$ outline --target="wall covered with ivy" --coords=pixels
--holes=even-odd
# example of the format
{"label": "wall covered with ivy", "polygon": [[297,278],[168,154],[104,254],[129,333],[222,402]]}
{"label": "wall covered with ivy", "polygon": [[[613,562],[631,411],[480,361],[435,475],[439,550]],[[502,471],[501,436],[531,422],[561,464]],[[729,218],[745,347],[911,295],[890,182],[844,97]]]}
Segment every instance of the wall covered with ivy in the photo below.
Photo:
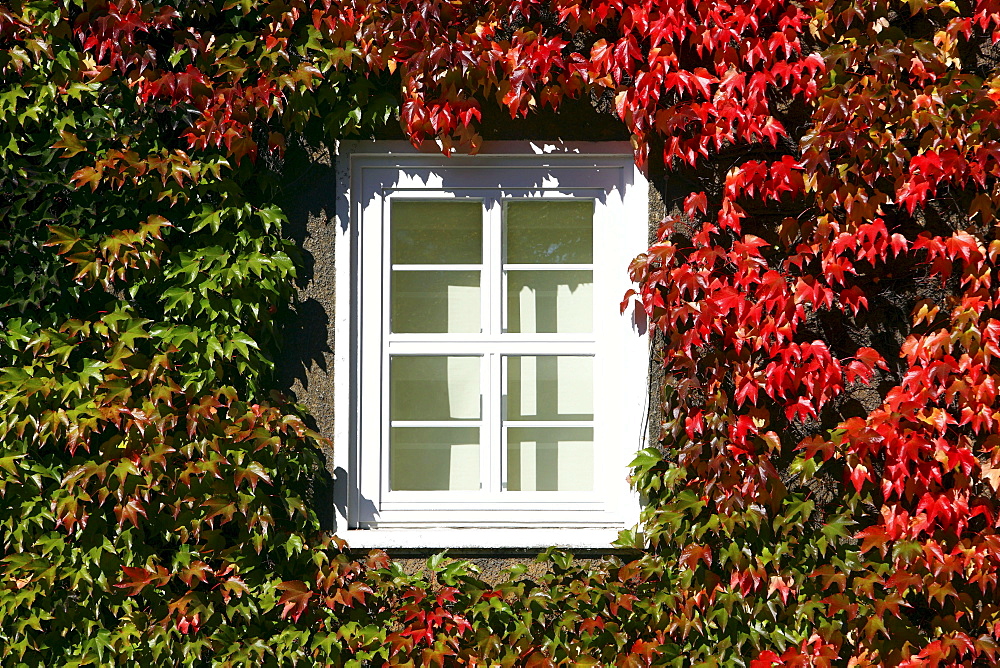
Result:
{"label": "wall covered with ivy", "polygon": [[[351,0],[7,1],[0,3],[0,611],[0,662],[4,665],[751,665],[995,665],[1000,634],[997,423],[1000,329],[995,271],[1000,250],[994,215],[1000,166],[1000,5],[990,0],[837,0],[717,2]],[[657,329],[665,420],[659,444],[638,454],[632,480],[648,500],[641,533],[624,533],[621,544],[643,547],[641,557],[593,565],[550,550],[530,574],[523,566],[486,583],[468,563],[432,557],[427,577],[410,575],[380,552],[360,554],[322,532],[323,438],[308,426],[323,419],[279,393],[327,353],[318,337],[313,358],[282,360],[281,336],[307,336],[324,288],[294,198],[331,167],[314,151],[339,139],[398,131],[416,143],[435,140],[443,151],[477,151],[483,139],[515,134],[521,118],[572,105],[616,116],[626,129],[668,208],[653,243],[631,266],[636,298]]]}

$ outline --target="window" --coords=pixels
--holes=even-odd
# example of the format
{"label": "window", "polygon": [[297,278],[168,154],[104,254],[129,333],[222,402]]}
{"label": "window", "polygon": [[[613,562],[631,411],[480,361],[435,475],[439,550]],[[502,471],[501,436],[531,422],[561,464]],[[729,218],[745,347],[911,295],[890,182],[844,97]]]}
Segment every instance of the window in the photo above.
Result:
{"label": "window", "polygon": [[337,249],[335,447],[341,496],[338,508],[352,544],[450,547],[459,535],[472,546],[551,544],[559,534],[565,543],[606,545],[617,530],[636,521],[636,502],[626,482],[628,460],[642,444],[647,346],[631,317],[618,315],[618,304],[628,285],[627,262],[645,246],[647,223],[645,182],[625,144],[542,147],[525,143],[487,147],[489,154],[446,158],[390,143],[358,143],[340,150],[341,178],[350,195],[341,207],[342,232]]}

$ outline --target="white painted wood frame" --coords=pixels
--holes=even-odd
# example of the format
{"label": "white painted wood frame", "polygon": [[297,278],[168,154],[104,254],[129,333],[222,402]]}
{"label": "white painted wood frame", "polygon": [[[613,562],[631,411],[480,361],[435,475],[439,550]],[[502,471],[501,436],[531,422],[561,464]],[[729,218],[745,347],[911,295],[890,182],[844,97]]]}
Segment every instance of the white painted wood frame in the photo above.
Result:
{"label": "white painted wood frame", "polygon": [[[338,147],[334,396],[337,532],[356,547],[538,547],[551,544],[572,547],[607,547],[617,531],[638,522],[638,500],[627,484],[627,464],[644,443],[649,348],[643,319],[629,313],[619,316],[618,305],[630,285],[626,270],[632,258],[647,247],[647,181],[633,163],[631,148],[624,142],[579,143],[499,142],[485,145],[479,156],[446,156],[418,151],[405,142],[341,142]],[[482,416],[466,426],[480,428],[481,489],[464,491],[397,491],[388,486],[388,355],[476,355],[480,360]],[[461,334],[394,334],[389,332],[388,210],[393,201],[433,198],[463,199],[482,203],[485,220],[482,263],[449,267],[453,270],[481,271],[481,333]],[[505,356],[585,356],[594,359],[594,421],[562,422],[558,425],[594,428],[593,491],[505,491],[504,425],[500,413]],[[519,199],[556,200],[568,198],[594,201],[594,263],[566,265],[504,265],[505,203]],[[516,270],[593,270],[593,334],[513,334],[505,332],[505,272]],[[396,270],[419,270],[421,266],[407,265]]]}

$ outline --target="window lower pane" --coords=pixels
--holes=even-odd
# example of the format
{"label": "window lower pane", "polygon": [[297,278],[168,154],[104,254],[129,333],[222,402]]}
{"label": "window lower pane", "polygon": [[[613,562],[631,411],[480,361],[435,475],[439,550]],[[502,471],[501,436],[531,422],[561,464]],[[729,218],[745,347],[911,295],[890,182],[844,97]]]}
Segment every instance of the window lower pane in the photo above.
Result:
{"label": "window lower pane", "polygon": [[397,427],[390,430],[390,489],[398,491],[465,490],[480,490],[480,460],[479,429],[474,427]]}
{"label": "window lower pane", "polygon": [[475,270],[437,271],[400,270],[392,272],[391,299],[391,331],[395,333],[477,333],[481,332],[480,315],[480,272]]}
{"label": "window lower pane", "polygon": [[507,428],[507,491],[592,491],[594,470],[593,428],[572,427]]}
{"label": "window lower pane", "polygon": [[513,333],[588,333],[593,331],[593,272],[589,270],[512,270],[507,272],[507,331]]}

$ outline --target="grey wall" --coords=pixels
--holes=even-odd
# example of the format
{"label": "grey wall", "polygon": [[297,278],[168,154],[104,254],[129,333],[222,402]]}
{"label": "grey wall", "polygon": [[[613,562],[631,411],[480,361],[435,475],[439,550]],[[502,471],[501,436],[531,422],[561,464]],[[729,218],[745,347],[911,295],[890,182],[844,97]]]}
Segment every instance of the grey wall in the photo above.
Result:
{"label": "grey wall", "polygon": [[[284,346],[280,358],[276,360],[279,380],[283,388],[308,409],[317,430],[330,438],[333,432],[333,351],[336,344],[333,327],[335,211],[336,203],[335,157],[331,148],[298,146],[288,149],[283,170],[283,205],[290,221],[288,233],[300,249],[302,270],[297,285],[297,299],[292,316],[286,324]],[[526,119],[513,119],[504,111],[491,105],[485,107],[481,133],[486,140],[620,141],[629,139],[627,128],[610,114],[600,111],[588,100],[567,100],[558,113],[548,111],[537,113]],[[509,551],[502,552],[449,552],[455,557],[471,557],[489,579],[497,579],[503,569],[515,563],[529,563],[531,569],[538,570],[541,566],[533,563],[534,551]],[[649,206],[651,239],[671,200],[662,163],[651,162],[648,173],[650,179]],[[331,452],[324,452],[327,463],[326,476],[319,475],[313,497],[317,512],[328,527],[332,527],[332,484],[336,484]],[[392,553],[411,573],[423,568],[426,551],[398,550]],[[651,389],[649,422],[651,442],[658,436],[661,415],[657,389]],[[378,133],[377,139],[404,139],[403,134],[397,123]],[[659,364],[651,362],[650,388],[659,388]],[[609,108],[607,101],[598,101],[597,108]],[[579,555],[596,559],[596,552]]]}

